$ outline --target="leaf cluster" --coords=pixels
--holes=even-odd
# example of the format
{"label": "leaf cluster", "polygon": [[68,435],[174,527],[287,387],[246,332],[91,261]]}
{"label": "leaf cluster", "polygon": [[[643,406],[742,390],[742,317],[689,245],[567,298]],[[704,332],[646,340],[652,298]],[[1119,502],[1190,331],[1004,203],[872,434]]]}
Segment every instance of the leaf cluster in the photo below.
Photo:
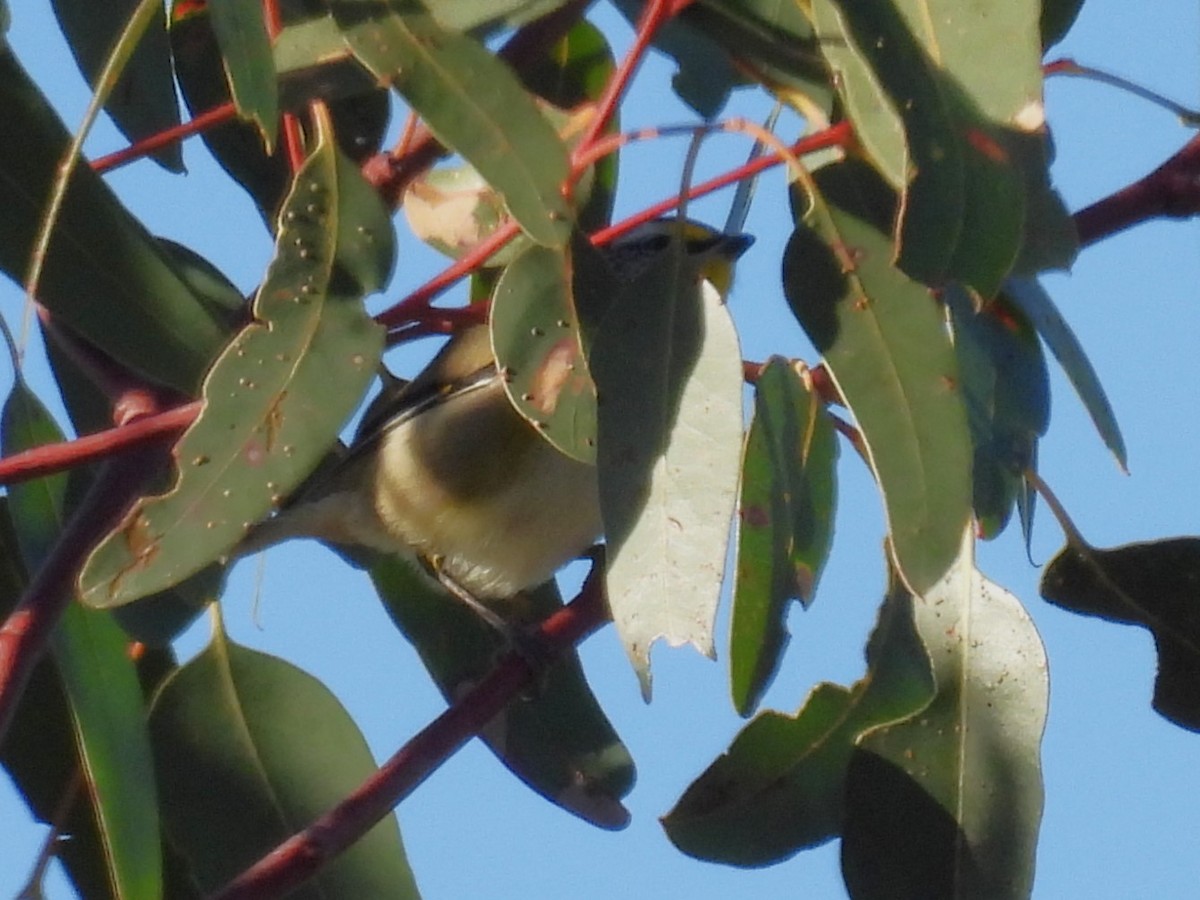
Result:
{"label": "leaf cluster", "polygon": [[[203,410],[176,443],[137,450],[140,483],[97,545],[76,548],[70,602],[0,744],[0,756],[37,817],[74,836],[61,856],[76,887],[88,898],[211,895],[358,787],[376,768],[358,728],[326,687],[288,662],[232,643],[215,611],[209,648],[179,666],[170,642],[206,608],[218,610],[228,558],[244,535],[339,454],[338,437],[369,389],[387,344],[480,314],[436,309],[419,290],[373,318],[363,301],[416,281],[397,261],[396,206],[413,234],[453,258],[488,308],[493,345],[515,406],[560,452],[596,466],[607,540],[606,589],[617,631],[649,697],[649,647],[660,639],[713,653],[716,610],[723,588],[731,595],[730,680],[733,708],[751,720],[662,820],[669,837],[685,853],[738,866],[764,865],[840,837],[845,881],[853,897],[1028,896],[1043,798],[1039,754],[1049,697],[1044,650],[1022,602],[978,571],[974,549],[1016,523],[1028,542],[1035,512],[1038,442],[1051,424],[1046,347],[1063,368],[1121,467],[1126,448],[1096,372],[1036,276],[1070,266],[1079,245],[1072,221],[1050,182],[1041,59],[1071,24],[1082,2],[768,1],[612,2],[677,68],[671,87],[713,130],[739,90],[767,91],[835,149],[818,156],[802,138],[772,160],[789,165],[793,229],[781,259],[781,296],[821,359],[743,363],[733,311],[679,261],[622,277],[606,247],[618,174],[613,100],[622,71],[583,3],[563,0],[281,0],[265,4],[187,0],[152,9],[144,34],[124,33],[145,2],[56,0],[55,11],[77,62],[119,130],[167,170],[179,170],[177,87],[211,154],[257,206],[275,247],[249,299],[208,259],[148,232],[90,166],[61,167],[72,138],[9,46],[0,47],[0,106],[13,139],[0,140],[0,270],[24,284],[43,229],[50,235],[35,290],[58,389],[78,435],[102,429],[131,385],[164,406],[199,398]],[[1046,571],[1042,592],[1055,605],[1151,629],[1160,649],[1154,708],[1185,728],[1200,728],[1195,538],[1100,551],[1089,546],[1054,504],[1070,539]],[[571,652],[550,663],[533,690],[482,727],[482,739],[523,782],[568,812],[605,829],[623,827],[635,766]],[[758,709],[788,646],[788,613],[819,601],[838,508],[837,471],[863,464],[879,487],[889,580],[857,683],[817,685],[794,714]],[[447,699],[486,679],[503,641],[405,558],[355,558]],[[71,472],[11,485],[0,511],[4,613],[27,603],[39,568],[106,467],[83,459]],[[416,897],[396,820],[383,807],[373,827],[296,895]],[[65,438],[44,405],[18,376],[1,422],[5,458]],[[563,603],[553,582],[504,607],[516,625],[541,623]],[[567,347],[573,361],[550,405],[538,392]],[[407,115],[404,139],[387,152],[382,137]]]}

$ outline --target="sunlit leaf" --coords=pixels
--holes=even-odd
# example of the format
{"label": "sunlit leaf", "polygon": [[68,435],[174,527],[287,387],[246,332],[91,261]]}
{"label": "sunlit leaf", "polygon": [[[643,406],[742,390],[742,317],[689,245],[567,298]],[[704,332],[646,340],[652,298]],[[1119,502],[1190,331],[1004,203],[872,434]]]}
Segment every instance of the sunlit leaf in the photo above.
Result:
{"label": "sunlit leaf", "polygon": [[848,768],[842,855],[842,872],[851,896],[858,898],[1027,898],[1031,890],[1043,795],[1039,755],[1048,702],[1046,659],[1041,641],[1026,611],[1015,597],[985,578],[974,566],[972,537],[966,532],[961,554],[943,580],[913,602],[915,626],[933,664],[937,693],[927,707],[899,723],[879,726],[863,735]]}
{"label": "sunlit leaf", "polygon": [[[339,702],[320,681],[282,660],[232,643],[219,629],[207,649],[168,678],[155,696],[149,719],[165,825],[173,845],[185,858],[203,891],[210,893],[349,794],[376,769],[363,736]],[[307,898],[340,897],[417,898],[395,817],[389,814],[360,840],[318,873],[311,883],[288,896]]]}
{"label": "sunlit leaf", "polygon": [[[935,285],[955,278],[990,298],[1013,267],[1022,243],[1025,197],[1021,160],[1009,146],[1028,133],[1039,133],[1045,121],[1041,95],[1041,44],[1037,30],[1040,5],[1032,0],[993,0],[967,5],[941,0],[901,0],[894,4],[839,3],[846,44],[844,51],[865,60],[903,121],[908,154],[909,176],[897,232],[900,267],[918,280]],[[869,104],[846,103],[851,116],[864,115],[863,129],[878,134],[878,114]],[[879,163],[884,171],[895,172],[902,161],[895,158],[895,142],[876,140],[867,148],[886,149],[894,156]]]}
{"label": "sunlit leaf", "polygon": [[254,522],[264,517],[322,458],[370,382],[382,345],[382,334],[362,309],[361,296],[379,288],[390,271],[393,255],[392,228],[378,197],[333,144],[326,118],[318,146],[302,168],[282,212],[277,252],[254,303],[255,321],[244,328],[214,366],[204,385],[205,409],[175,450],[181,473],[171,492],[141,502],[91,555],[79,580],[84,601],[95,606],[115,606],[174,585],[228,551]]}
{"label": "sunlit leaf", "polygon": [[[601,828],[622,828],[628,823],[629,814],[620,801],[632,789],[635,775],[632,759],[592,694],[575,653],[571,651],[539,677],[537,687],[527,696],[509,705],[481,731],[480,738],[515,775],[549,801]],[[461,601],[399,556],[372,565],[371,576],[391,618],[413,644],[448,702],[493,670],[497,655],[507,649],[500,633]],[[506,599],[498,609],[517,630],[537,622],[561,606],[561,599],[552,583],[520,597]]]}
{"label": "sunlit leaf", "polygon": [[755,385],[755,408],[743,456],[741,493],[738,511],[738,544],[730,642],[731,688],[735,707],[741,715],[749,714],[774,675],[787,642],[786,617],[793,599],[807,607],[811,602],[832,541],[837,449],[836,436],[820,401],[786,360],[771,358]]}
{"label": "sunlit leaf", "polygon": [[798,200],[809,204],[784,253],[784,287],[790,305],[824,359],[833,381],[857,420],[872,468],[883,493],[893,552],[905,582],[919,595],[938,581],[958,554],[962,531],[971,512],[971,442],[954,354],[939,307],[924,286],[912,281],[891,264],[890,240],[878,222],[888,220],[892,192],[865,166],[847,163],[815,173],[817,196]]}
{"label": "sunlit leaf", "polygon": [[1075,543],[1068,544],[1045,568],[1040,587],[1041,595],[1053,604],[1072,611],[1121,623],[1141,625],[1153,634],[1158,654],[1153,703],[1156,711],[1175,724],[1200,732],[1200,538],[1186,537],[1101,549]]}
{"label": "sunlit leaf", "polygon": [[741,354],[729,311],[709,282],[697,283],[678,244],[668,257],[630,282],[614,301],[590,349],[589,362],[598,395],[598,459],[601,507],[607,541],[607,589],[615,626],[648,698],[650,687],[649,658],[651,643],[662,637],[672,646],[690,642],[705,655],[714,653],[712,630],[722,581],[731,516],[735,504],[742,438]]}
{"label": "sunlit leaf", "polygon": [[812,13],[817,43],[830,68],[835,74],[849,117],[855,126],[855,135],[892,188],[901,192],[906,186],[910,176],[909,157],[904,131],[904,123],[880,84],[877,76],[850,37],[837,0],[812,0]]}

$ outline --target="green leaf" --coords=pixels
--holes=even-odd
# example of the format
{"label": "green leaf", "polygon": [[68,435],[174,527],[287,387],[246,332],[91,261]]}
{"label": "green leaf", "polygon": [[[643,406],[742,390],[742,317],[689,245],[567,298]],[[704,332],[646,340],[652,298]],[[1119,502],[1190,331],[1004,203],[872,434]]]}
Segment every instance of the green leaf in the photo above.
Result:
{"label": "green leaf", "polygon": [[[163,247],[130,215],[100,179],[86,166],[75,166],[39,284],[38,298],[62,322],[136,373],[191,394],[225,338],[222,327],[195,296]],[[17,282],[25,279],[35,236],[59,165],[71,141],[46,100],[8,51],[0,51],[0,113],[11,133],[22,135],[21,142],[0,141],[0,268]]]}
{"label": "green leaf", "polygon": [[974,446],[973,505],[981,537],[994,538],[1005,528],[1016,501],[1025,489],[1024,469],[1035,467],[1037,441],[1049,426],[1050,401],[1048,375],[1038,336],[1024,314],[1001,295],[978,310],[959,288],[943,291],[954,331],[954,342]]}
{"label": "green leaf", "polygon": [[[799,4],[764,0],[701,0],[663,24],[654,35],[654,47],[673,58],[679,67],[671,82],[677,96],[707,120],[716,116],[724,106],[732,89],[747,83],[747,71],[751,72],[787,101],[801,94],[810,108],[815,105],[823,114],[828,114],[834,97],[817,50],[812,29]],[[636,23],[645,6],[632,0],[614,0],[614,4],[632,24]]]}
{"label": "green leaf", "polygon": [[938,581],[958,554],[962,531],[971,513],[971,442],[955,358],[939,307],[926,289],[892,266],[890,242],[878,222],[888,221],[892,194],[864,164],[846,163],[817,171],[814,183],[818,194],[806,199],[809,205],[784,254],[784,287],[790,306],[823,358],[840,393],[856,417],[873,471],[883,494],[893,550],[902,578],[919,595]]}
{"label": "green leaf", "polygon": [[[626,826],[630,815],[620,801],[633,787],[635,772],[632,758],[590,690],[575,651],[565,655],[541,676],[535,689],[519,702],[511,703],[484,728],[479,737],[518,778],[546,799],[598,827],[613,829]],[[445,698],[450,702],[493,670],[497,654],[507,649],[501,634],[474,611],[398,555],[380,561],[371,568],[371,576],[389,615],[415,647]],[[502,613],[515,629],[532,625],[562,606],[553,582],[503,602]]]}
{"label": "green leaf", "polygon": [[[521,66],[520,77],[527,87],[553,107],[543,110],[571,149],[576,147],[591,114],[576,115],[572,110],[587,109],[589,102],[601,99],[615,71],[616,65],[612,51],[603,32],[586,20],[581,20],[557,43],[545,48],[541,54]],[[573,198],[578,207],[577,224],[579,232],[590,233],[607,225],[611,219],[616,190],[619,155],[612,152],[594,163],[573,188]],[[619,108],[607,125],[606,134],[619,131]]]}
{"label": "green leaf", "polygon": [[318,145],[299,173],[281,215],[277,252],[254,304],[255,321],[245,327],[217,361],[204,384],[205,410],[180,441],[176,453],[181,472],[170,492],[140,502],[90,556],[80,579],[82,597],[90,606],[113,607],[178,583],[227,551],[320,461],[370,382],[382,348],[382,332],[363,311],[361,296],[381,287],[393,263],[392,227],[377,196],[333,144],[326,116]]}
{"label": "green leaf", "polygon": [[515,28],[548,14],[564,5],[567,0],[423,0],[424,4],[441,25],[448,30],[463,32],[480,30],[491,31],[500,28]]}
{"label": "green leaf", "polygon": [[[904,123],[909,161],[891,157],[880,162],[881,170],[894,173],[900,165],[908,165],[909,181],[898,226],[899,266],[914,278],[933,285],[956,278],[989,298],[1012,268],[1022,243],[1025,199],[1021,161],[1010,146],[1026,134],[1040,133],[1045,121],[1041,95],[1041,44],[1037,31],[1040,4],[1032,0],[993,0],[967,5],[947,0],[902,0],[894,5],[839,2],[848,50],[866,61]],[[867,104],[846,102],[852,117],[865,111],[864,129],[877,131],[876,114]],[[894,142],[876,142],[867,149],[896,149]]]}
{"label": "green leaf", "polygon": [[[78,789],[76,778],[80,765],[71,712],[53,657],[45,657],[34,667],[0,748],[0,760],[36,820],[48,824],[57,820],[64,796]],[[92,794],[80,791],[60,826],[73,837],[55,850],[79,895],[100,900],[115,896],[109,873],[107,852],[99,829]],[[26,584],[25,572],[5,497],[0,498],[0,616],[8,616],[20,597]]]}
{"label": "green leaf", "polygon": [[[169,676],[155,696],[149,719],[166,827],[174,848],[184,856],[203,891],[209,894],[348,795],[376,770],[364,738],[339,702],[319,681],[283,660],[239,646],[218,630],[204,652]],[[346,897],[413,898],[418,896],[394,816],[388,815],[359,841],[317,874],[311,883],[289,895],[298,898]]]}
{"label": "green leaf", "polygon": [[566,148],[511,71],[488,51],[469,37],[445,30],[413,0],[336,0],[332,11],[357,57],[382,81],[391,84],[421,117],[442,143],[463,155],[504,197],[510,213],[533,240],[547,246],[562,246],[570,235],[571,212],[560,192],[569,170]]}
{"label": "green leaf", "polygon": [[1073,24],[1083,5],[1084,0],[1043,0],[1040,24],[1040,29],[1043,45],[1046,49],[1062,40]]}
{"label": "green leaf", "polygon": [[1123,471],[1127,471],[1127,456],[1123,437],[1111,406],[1096,372],[1074,333],[1050,297],[1036,280],[1013,278],[1006,285],[1006,294],[1027,316],[1059,363],[1084,405],[1102,439]]}
{"label": "green leaf", "polygon": [[1040,589],[1043,598],[1064,609],[1121,623],[1141,625],[1153,634],[1158,654],[1153,703],[1155,710],[1173,723],[1193,731],[1200,731],[1200,538],[1186,537],[1100,549],[1072,541],[1051,561],[1043,573]]}
{"label": "green leaf", "polygon": [[210,0],[206,3],[233,99],[241,117],[255,121],[268,151],[274,144],[279,123],[278,92],[270,39],[267,32],[264,9],[257,5],[236,0]]}
{"label": "green leaf", "polygon": [[713,624],[722,582],[730,522],[736,498],[742,436],[742,367],[737,335],[728,310],[715,289],[689,268],[679,241],[663,260],[627,283],[616,298],[590,348],[589,363],[599,398],[597,457],[602,515],[607,543],[607,592],[617,632],[637,673],[646,699],[650,693],[649,653],[652,642],[663,637],[673,646],[689,642],[705,655],[713,656]]}
{"label": "green leaf", "polygon": [[932,662],[937,693],[927,707],[898,723],[876,727],[862,736],[847,775],[842,856],[843,876],[854,898],[1028,898],[1032,886],[1035,850],[1043,798],[1039,753],[1048,702],[1046,658],[1036,630],[1018,599],[985,578],[974,566],[972,537],[965,531],[962,552],[947,576],[913,605],[915,626]]}
{"label": "green leaf", "polygon": [[742,716],[750,714],[773,677],[787,643],[786,617],[792,599],[810,605],[832,541],[837,451],[836,434],[819,400],[789,362],[778,357],[770,359],[756,383],[755,408],[743,455],[741,493],[738,511],[738,544],[730,643],[731,688],[735,707]]}
{"label": "green leaf", "polygon": [[[169,42],[167,38],[165,14],[159,9],[153,23],[143,36],[105,102],[105,109],[124,136],[132,143],[179,125],[180,119],[174,88]],[[81,72],[94,90],[107,57],[125,24],[139,3],[135,0],[53,0],[54,11]],[[184,169],[180,144],[174,143],[155,151],[151,157],[169,171],[182,173]]]}
{"label": "green leaf", "polygon": [[569,457],[595,464],[597,423],[596,394],[583,353],[579,322],[573,295],[571,262],[565,252],[532,244],[505,269],[496,285],[490,319],[492,339],[498,365],[506,372],[505,389],[516,410],[536,427],[542,436]]}
{"label": "green leaf", "polygon": [[1048,134],[1035,132],[1008,141],[1008,149],[1024,173],[1026,202],[1022,246],[1013,267],[1013,275],[1029,277],[1048,270],[1069,270],[1079,251],[1079,236],[1075,223],[1062,198],[1051,184],[1050,165],[1053,159],[1053,147]]}
{"label": "green leaf", "polygon": [[[162,876],[157,800],[153,784],[153,766],[145,724],[141,689],[134,666],[126,651],[127,637],[106,613],[86,610],[72,603],[53,632],[50,647],[69,706],[81,764],[89,786],[116,898],[157,898],[161,893]],[[56,475],[8,487],[8,504],[22,556],[30,569],[38,567],[56,540],[65,520],[66,475]],[[19,377],[1,415],[3,453],[7,455],[64,438],[45,408]]]}
{"label": "green leaf", "polygon": [[850,688],[828,683],[817,685],[794,717],[772,712],[761,713],[740,732],[726,753],[713,763],[688,789],[663,822],[669,837],[681,850],[699,858],[744,866],[766,865],[834,838],[841,834],[846,771],[858,737],[865,729],[904,718],[927,705],[934,691],[929,659],[913,627],[913,599],[897,582],[880,609],[879,621],[867,647],[867,674]]}
{"label": "green leaf", "polygon": [[877,76],[853,41],[836,0],[812,0],[812,13],[815,35],[822,54],[837,80],[848,117],[854,123],[855,135],[890,186],[897,191],[903,191],[910,178],[909,157],[902,119],[881,85]]}
{"label": "green leaf", "polygon": [[[274,46],[274,64],[278,72],[281,105],[299,116],[308,134],[313,127],[308,113],[313,98],[325,99],[332,113],[338,145],[350,158],[360,163],[378,150],[389,118],[389,92],[379,87],[351,55],[329,13],[318,14],[306,0],[283,0],[279,7],[284,26]],[[280,205],[290,185],[291,173],[286,150],[277,143],[269,154],[256,127],[238,118],[202,131],[202,139],[221,167],[251,195],[269,227],[273,226]],[[176,3],[172,8],[170,35],[174,61],[182,97],[194,117],[231,100],[220,51],[208,6]]]}

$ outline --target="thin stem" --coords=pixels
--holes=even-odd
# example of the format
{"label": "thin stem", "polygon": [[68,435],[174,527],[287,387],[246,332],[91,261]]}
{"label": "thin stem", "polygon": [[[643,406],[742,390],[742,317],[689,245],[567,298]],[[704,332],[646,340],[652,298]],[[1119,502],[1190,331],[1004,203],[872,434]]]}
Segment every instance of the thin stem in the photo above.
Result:
{"label": "thin stem", "polygon": [[1069,544],[1080,550],[1089,550],[1090,546],[1078,529],[1062,504],[1046,482],[1031,468],[1026,468],[1022,474],[1025,479],[1043,499],[1060,525]]}
{"label": "thin stem", "polygon": [[1079,64],[1074,59],[1064,58],[1046,64],[1042,70],[1048,75],[1063,75],[1079,77],[1114,87],[1153,104],[1177,116],[1182,123],[1189,126],[1200,126],[1200,113],[1132,81],[1100,69]]}

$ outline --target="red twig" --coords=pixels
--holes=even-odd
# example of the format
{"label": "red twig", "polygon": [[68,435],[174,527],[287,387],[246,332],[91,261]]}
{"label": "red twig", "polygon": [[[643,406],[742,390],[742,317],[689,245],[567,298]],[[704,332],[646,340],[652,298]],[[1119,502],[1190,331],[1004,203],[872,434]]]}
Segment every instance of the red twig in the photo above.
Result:
{"label": "red twig", "polygon": [[[323,866],[354,843],[426,779],[443,762],[493,718],[537,676],[526,658],[515,653],[507,655],[492,673],[413,738],[345,800],[273,850],[223,888],[212,900],[255,900],[282,895],[313,876]],[[602,590],[602,565],[596,564],[578,597],[543,622],[533,636],[552,656],[569,649],[603,625],[609,616]]]}
{"label": "red twig", "polygon": [[501,226],[488,238],[435,277],[411,293],[397,304],[376,316],[376,321],[389,328],[396,327],[421,317],[435,298],[462,278],[478,268],[482,263],[519,233],[520,229],[515,221],[510,220]]}
{"label": "red twig", "polygon": [[141,446],[182,431],[196,418],[202,405],[201,401],[196,401],[160,413],[144,416],[129,424],[69,441],[41,446],[0,459],[0,484],[12,484],[57,472]]}
{"label": "red twig", "polygon": [[[517,234],[520,229],[514,221],[508,221],[473,250],[390,308],[376,316],[376,321],[390,329],[395,329],[411,321],[424,319],[429,314],[429,304],[439,295],[476,268]],[[642,223],[659,217],[675,208],[684,200],[704,196],[780,163],[782,159],[778,154],[768,153],[731,171],[694,186],[684,195],[677,194],[649,207],[637,214],[591,235],[591,242],[599,247],[626,233]],[[843,146],[853,139],[853,133],[849,124],[844,122],[798,141],[788,149],[797,156],[834,146]],[[597,141],[596,150],[581,157],[585,166],[595,162],[600,147],[610,152],[620,146],[621,136],[611,136]],[[438,315],[456,319],[460,314],[451,310],[437,310]]]}
{"label": "red twig", "polygon": [[652,39],[664,22],[690,4],[691,0],[652,0],[645,8],[637,25],[634,42],[610,80],[597,106],[596,112],[572,154],[573,177],[577,178],[587,165],[579,165],[579,160],[586,155],[610,121],[632,77],[641,63]]}
{"label": "red twig", "polygon": [[147,475],[154,467],[148,464],[148,456],[153,450],[122,455],[107,463],[59,536],[57,541],[30,582],[17,606],[0,627],[0,743],[12,719],[31,672],[44,653],[54,628],[75,595],[75,580],[94,544],[116,524],[130,502],[140,490]]}
{"label": "red twig", "polygon": [[235,118],[237,113],[233,102],[229,101],[203,113],[187,122],[165,130],[133,144],[126,148],[106,155],[91,162],[91,167],[97,172],[103,173],[149,155],[163,147],[182,140],[195,134]]}
{"label": "red twig", "polygon": [[1074,214],[1074,219],[1082,246],[1087,246],[1151,218],[1160,217],[1185,218],[1200,214],[1200,135],[1197,135],[1160,166],[1139,180]]}
{"label": "red twig", "polygon": [[[676,194],[646,208],[635,215],[599,231],[592,235],[592,242],[599,245],[605,243],[645,222],[658,218],[678,207],[685,198],[689,200],[704,196],[779,164],[783,160],[777,153],[767,153],[728,172],[694,186],[684,195]],[[846,146],[853,138],[853,132],[848,122],[842,122],[829,128],[801,139],[789,148],[792,154],[798,156],[834,146]]]}

